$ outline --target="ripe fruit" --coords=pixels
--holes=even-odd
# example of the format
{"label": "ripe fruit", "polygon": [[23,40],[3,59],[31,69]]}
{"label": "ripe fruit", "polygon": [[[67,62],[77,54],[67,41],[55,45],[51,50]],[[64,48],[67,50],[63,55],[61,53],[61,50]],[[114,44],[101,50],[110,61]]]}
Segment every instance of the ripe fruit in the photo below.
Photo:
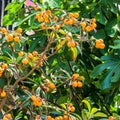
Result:
{"label": "ripe fruit", "polygon": [[50,89],[55,89],[56,88],[55,84],[51,83],[49,83],[47,84]]}
{"label": "ripe fruit", "polygon": [[85,28],[87,24],[85,23],[87,22],[81,22],[80,25],[82,28],[83,30]]}
{"label": "ripe fruit", "polygon": [[104,41],[101,39],[99,39],[95,41],[95,47],[100,49],[104,49],[105,47]]}
{"label": "ripe fruit", "polygon": [[65,38],[65,42],[66,40],[67,42],[71,40],[71,37],[70,36],[66,36]]}
{"label": "ripe fruit", "polygon": [[38,52],[37,51],[33,51],[32,54],[33,56],[37,56],[38,54]]}
{"label": "ripe fruit", "polygon": [[34,95],[32,95],[31,98],[32,101],[35,101],[36,100],[36,96]]}
{"label": "ripe fruit", "polygon": [[19,53],[18,51],[18,56],[21,57],[25,54],[21,51]]}
{"label": "ripe fruit", "polygon": [[17,28],[16,32],[20,34],[22,33],[22,28]]}
{"label": "ripe fruit", "polygon": [[20,40],[20,38],[21,37],[18,36],[14,37],[14,41],[17,42],[21,41]]}
{"label": "ripe fruit", "polygon": [[113,116],[111,116],[107,119],[110,120],[115,120]]}
{"label": "ripe fruit", "polygon": [[7,69],[8,67],[8,65],[4,63],[4,65],[3,63],[1,67],[4,69]]}
{"label": "ripe fruit", "polygon": [[73,105],[71,108],[70,106],[70,111],[73,112],[75,111],[75,107]]}
{"label": "ripe fruit", "polygon": [[83,86],[82,82],[78,81],[77,83],[77,87],[81,87],[80,88]]}
{"label": "ripe fruit", "polygon": [[72,87],[77,87],[77,81],[75,81],[72,83]]}
{"label": "ripe fruit", "polygon": [[7,32],[6,28],[1,28],[1,32],[3,33]]}
{"label": "ripe fruit", "polygon": [[2,76],[3,70],[0,66],[0,78]]}
{"label": "ripe fruit", "polygon": [[52,120],[52,117],[51,116],[47,116],[46,119],[47,120]]}
{"label": "ripe fruit", "polygon": [[58,25],[54,25],[54,29],[57,30],[59,30],[60,26]]}
{"label": "ripe fruit", "polygon": [[2,98],[6,97],[6,92],[3,90],[5,89],[3,89],[0,94],[0,95]]}
{"label": "ripe fruit", "polygon": [[33,105],[36,106],[41,106],[42,104],[42,99],[34,95],[32,95],[31,98],[32,102],[33,100]]}
{"label": "ripe fruit", "polygon": [[73,13],[69,13],[68,15],[69,17],[73,17],[74,16]]}
{"label": "ripe fruit", "polygon": [[75,80],[77,80],[79,78],[79,74],[76,73],[72,75],[72,79]]}
{"label": "ripe fruit", "polygon": [[43,17],[45,22],[48,23],[50,22],[49,16],[46,14],[44,14]]}
{"label": "ripe fruit", "polygon": [[6,118],[11,119],[12,118],[11,114],[6,114],[6,116],[5,114]]}
{"label": "ripe fruit", "polygon": [[77,13],[73,13],[73,16],[76,18],[80,17],[79,16],[79,14]]}
{"label": "ripe fruit", "polygon": [[9,42],[13,41],[13,35],[12,34],[8,34],[7,37],[7,41]]}
{"label": "ripe fruit", "polygon": [[51,13],[51,11],[50,10],[46,10],[45,13],[45,14],[50,15]]}
{"label": "ripe fruit", "polygon": [[90,21],[91,23],[95,23],[96,21],[95,17],[94,19],[93,17]]}
{"label": "ripe fruit", "polygon": [[30,59],[34,58],[33,57],[32,53],[28,53],[27,57]]}
{"label": "ripe fruit", "polygon": [[35,5],[34,10],[38,11],[36,10],[39,10],[39,8],[40,7],[36,6]]}
{"label": "ripe fruit", "polygon": [[26,58],[22,60],[22,62],[25,66],[26,65],[28,64],[28,59]]}
{"label": "ripe fruit", "polygon": [[85,27],[86,32],[90,32],[92,29],[92,27],[90,26],[86,26],[88,27]]}
{"label": "ripe fruit", "polygon": [[68,47],[75,47],[76,45],[77,44],[73,41],[69,41],[67,44]]}

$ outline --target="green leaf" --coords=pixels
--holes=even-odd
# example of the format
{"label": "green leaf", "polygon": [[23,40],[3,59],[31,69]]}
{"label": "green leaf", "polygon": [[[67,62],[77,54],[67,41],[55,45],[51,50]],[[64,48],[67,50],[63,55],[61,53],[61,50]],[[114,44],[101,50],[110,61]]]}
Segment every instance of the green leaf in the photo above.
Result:
{"label": "green leaf", "polygon": [[5,83],[5,79],[6,78],[2,77],[0,79],[0,88],[3,88]]}
{"label": "green leaf", "polygon": [[13,24],[14,27],[16,27],[20,25],[27,20],[38,13],[40,12],[36,12],[34,13],[29,15],[22,20],[18,21]]}
{"label": "green leaf", "polygon": [[86,112],[83,110],[82,111],[82,119],[84,120],[88,120]]}
{"label": "green leaf", "polygon": [[92,114],[96,113],[99,109],[97,108],[92,108],[91,113]]}
{"label": "green leaf", "polygon": [[76,47],[72,47],[70,48],[72,52],[72,57],[73,61],[75,61],[77,57],[78,54],[77,49]]}
{"label": "green leaf", "polygon": [[86,104],[87,107],[89,112],[91,111],[91,107],[90,103],[86,100],[82,100],[82,102]]}
{"label": "green leaf", "polygon": [[92,116],[94,117],[107,117],[107,115],[101,112],[97,112],[97,113]]}
{"label": "green leaf", "polygon": [[118,29],[117,23],[117,19],[114,19],[110,21],[106,24],[105,28],[105,32],[106,31],[108,36],[113,37],[114,37]]}
{"label": "green leaf", "polygon": [[109,47],[115,49],[120,49],[120,39],[114,41],[114,46],[110,45]]}

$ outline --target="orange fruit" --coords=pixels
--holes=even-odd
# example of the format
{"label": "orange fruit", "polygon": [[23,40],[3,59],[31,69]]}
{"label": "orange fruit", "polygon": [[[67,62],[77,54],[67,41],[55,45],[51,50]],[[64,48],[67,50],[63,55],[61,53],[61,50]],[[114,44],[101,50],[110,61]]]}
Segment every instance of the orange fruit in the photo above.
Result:
{"label": "orange fruit", "polygon": [[109,116],[108,120],[115,120],[113,116]]}
{"label": "orange fruit", "polygon": [[43,17],[45,22],[48,23],[50,22],[49,16],[46,14],[44,14]]}
{"label": "orange fruit", "polygon": [[22,28],[17,28],[16,32],[20,34],[22,33]]}
{"label": "orange fruit", "polygon": [[75,107],[73,105],[71,108],[70,106],[70,111],[73,112],[75,111]]}
{"label": "orange fruit", "polygon": [[45,13],[45,14],[50,15],[51,13],[51,11],[50,10],[46,10]]}
{"label": "orange fruit", "polygon": [[41,25],[42,29],[46,29],[47,27],[45,23],[44,23]]}
{"label": "orange fruit", "polygon": [[35,5],[34,10],[38,11],[36,10],[39,10],[39,8],[40,7],[36,6]]}
{"label": "orange fruit", "polygon": [[90,26],[86,26],[88,27],[85,27],[86,32],[90,32],[92,29],[92,27]]}
{"label": "orange fruit", "polygon": [[104,49],[105,48],[105,44],[100,44],[99,47],[100,49]]}
{"label": "orange fruit", "polygon": [[58,25],[54,25],[54,29],[57,30],[59,30],[60,26]]}
{"label": "orange fruit", "polygon": [[18,51],[18,56],[21,57],[24,55],[24,52],[20,51],[19,53]]}
{"label": "orange fruit", "polygon": [[38,22],[43,22],[44,21],[43,17],[38,17]]}
{"label": "orange fruit", "polygon": [[28,59],[26,58],[22,60],[22,62],[25,66],[26,65],[28,64]]}
{"label": "orange fruit", "polygon": [[79,13],[73,13],[73,15],[76,19],[77,18],[79,17]]}
{"label": "orange fruit", "polygon": [[13,115],[9,114],[4,115],[7,117],[5,118],[11,119],[13,117],[11,116]]}
{"label": "orange fruit", "polygon": [[3,33],[7,32],[6,28],[1,28],[1,32]]}
{"label": "orange fruit", "polygon": [[96,21],[95,17],[94,19],[93,17],[90,21],[91,23],[95,23]]}
{"label": "orange fruit", "polygon": [[47,116],[46,119],[47,120],[52,120],[52,117],[51,116]]}
{"label": "orange fruit", "polygon": [[0,94],[0,95],[2,98],[6,97],[6,92],[3,90],[5,89],[3,89]]}
{"label": "orange fruit", "polygon": [[4,69],[7,69],[8,67],[8,65],[4,63],[4,65],[3,63],[1,67]]}
{"label": "orange fruit", "polygon": [[7,41],[9,42],[13,41],[13,35],[12,34],[8,34],[7,37]]}
{"label": "orange fruit", "polygon": [[81,22],[80,25],[83,29],[85,28],[87,24],[85,23],[87,22]]}
{"label": "orange fruit", "polygon": [[77,87],[77,81],[75,81],[72,83],[72,87]]}
{"label": "orange fruit", "polygon": [[32,59],[33,57],[32,53],[28,53],[27,56],[28,58]]}
{"label": "orange fruit", "polygon": [[67,42],[71,40],[71,37],[70,36],[66,36],[65,38],[65,42],[66,40]]}
{"label": "orange fruit", "polygon": [[57,22],[58,21],[58,17],[57,16],[53,16],[53,21]]}
{"label": "orange fruit", "polygon": [[76,73],[72,75],[72,79],[75,80],[79,78],[79,74],[77,73]]}
{"label": "orange fruit", "polygon": [[55,89],[56,88],[55,84],[51,83],[50,83],[48,87],[52,89]]}
{"label": "orange fruit", "polygon": [[4,116],[2,120],[7,120],[9,119],[5,117]]}
{"label": "orange fruit", "polygon": [[68,15],[69,17],[73,17],[75,15],[73,13],[69,13]]}
{"label": "orange fruit", "polygon": [[21,41],[20,40],[20,38],[21,37],[18,36],[14,37],[14,41],[17,42]]}
{"label": "orange fruit", "polygon": [[31,98],[32,101],[35,101],[36,100],[36,96],[34,95],[32,95]]}
{"label": "orange fruit", "polygon": [[40,115],[36,115],[35,119],[36,117],[36,120],[40,120],[41,118],[41,116]]}
{"label": "orange fruit", "polygon": [[83,86],[82,82],[78,81],[77,83],[77,87],[81,87],[80,88]]}
{"label": "orange fruit", "polygon": [[33,51],[32,54],[33,56],[37,56],[38,54],[38,52],[37,51]]}
{"label": "orange fruit", "polygon": [[75,47],[76,45],[74,41],[69,41],[67,44],[68,47]]}

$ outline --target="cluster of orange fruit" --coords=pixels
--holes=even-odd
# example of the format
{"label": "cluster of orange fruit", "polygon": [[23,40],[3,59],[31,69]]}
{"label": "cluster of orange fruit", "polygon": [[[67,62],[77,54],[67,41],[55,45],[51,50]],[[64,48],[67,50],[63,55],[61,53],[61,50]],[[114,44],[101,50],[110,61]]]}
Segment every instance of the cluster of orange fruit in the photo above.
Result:
{"label": "cluster of orange fruit", "polygon": [[[42,66],[43,64],[43,60],[44,62],[47,58],[46,55],[40,54],[36,51],[34,51],[31,53],[24,53],[23,51],[19,51],[21,52],[18,52],[18,57],[26,57],[22,60],[22,64],[25,65],[29,64],[31,62],[33,66],[34,64],[34,63],[38,65],[38,66]],[[42,56],[42,57],[41,58],[41,56]],[[40,60],[39,61],[39,59],[40,59]]]}
{"label": "cluster of orange fruit", "polygon": [[73,112],[75,111],[75,108],[72,103],[69,103],[68,106],[68,111]]}
{"label": "cluster of orange fruit", "polygon": [[47,92],[50,92],[52,90],[56,89],[56,88],[55,84],[49,81],[45,81],[46,83],[42,85],[41,84],[41,88]]}
{"label": "cluster of orange fruit", "polygon": [[47,115],[46,120],[72,120],[72,119],[69,115],[63,115],[65,116],[60,116],[53,118],[52,116],[48,116]]}
{"label": "cluster of orange fruit", "polygon": [[81,88],[83,85],[82,81],[86,80],[85,79],[85,77],[84,76],[80,76],[80,75],[76,73],[72,75],[72,81],[73,79],[72,86],[73,87],[77,87]]}
{"label": "cluster of orange fruit", "polygon": [[79,17],[79,13],[68,13],[67,17],[64,19],[64,24],[68,25],[72,25],[76,23],[77,21],[76,17],[77,19]]}
{"label": "cluster of orange fruit", "polygon": [[8,65],[6,63],[2,63],[0,67],[0,78],[2,75],[4,70],[8,69]]}
{"label": "cluster of orange fruit", "polygon": [[46,12],[41,12],[36,15],[35,18],[39,21],[37,22],[42,22],[49,23],[50,22],[50,18],[49,17],[51,13],[51,11],[49,10],[44,11]]}
{"label": "cluster of orange fruit", "polygon": [[6,97],[6,93],[4,89],[0,89],[0,97],[2,98]]}
{"label": "cluster of orange fruit", "polygon": [[4,34],[5,35],[8,42],[14,42],[12,41],[16,42],[19,42],[21,38],[22,28],[19,28],[15,31],[17,32],[12,33],[7,30],[7,29],[3,27],[3,28],[0,29],[0,32]]}
{"label": "cluster of orange fruit", "polygon": [[84,31],[89,32],[93,30],[97,27],[96,23],[96,19],[94,18],[92,18],[89,23],[89,21],[82,21],[80,24],[80,25],[82,28],[82,30],[86,30]]}
{"label": "cluster of orange fruit", "polygon": [[104,49],[105,47],[105,45],[103,39],[99,39],[95,41],[95,47],[99,49]]}
{"label": "cluster of orange fruit", "polygon": [[4,120],[11,120],[12,119],[12,115],[11,114],[7,114],[1,119]]}
{"label": "cluster of orange fruit", "polygon": [[67,46],[70,47],[76,47],[78,44],[78,42],[72,40],[72,37],[70,35],[66,34],[65,41],[66,43],[67,41]]}
{"label": "cluster of orange fruit", "polygon": [[42,99],[40,97],[33,95],[32,94],[31,99],[32,101],[34,106],[42,106]]}

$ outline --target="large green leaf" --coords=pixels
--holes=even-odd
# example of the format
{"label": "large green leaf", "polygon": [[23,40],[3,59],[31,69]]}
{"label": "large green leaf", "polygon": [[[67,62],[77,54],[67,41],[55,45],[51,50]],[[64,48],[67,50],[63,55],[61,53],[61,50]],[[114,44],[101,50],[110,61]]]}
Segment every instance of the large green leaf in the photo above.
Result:
{"label": "large green leaf", "polygon": [[105,29],[108,36],[113,37],[114,37],[118,29],[117,20],[118,19],[114,19],[110,21],[106,24]]}
{"label": "large green leaf", "polygon": [[102,89],[110,88],[112,83],[115,82],[117,82],[119,79],[120,73],[117,71],[120,71],[120,64],[119,57],[114,56],[110,56],[106,59],[105,57],[106,61],[104,63],[99,65],[94,68],[96,69],[94,69],[92,74],[91,77],[94,78],[98,77],[99,79],[99,87]]}

